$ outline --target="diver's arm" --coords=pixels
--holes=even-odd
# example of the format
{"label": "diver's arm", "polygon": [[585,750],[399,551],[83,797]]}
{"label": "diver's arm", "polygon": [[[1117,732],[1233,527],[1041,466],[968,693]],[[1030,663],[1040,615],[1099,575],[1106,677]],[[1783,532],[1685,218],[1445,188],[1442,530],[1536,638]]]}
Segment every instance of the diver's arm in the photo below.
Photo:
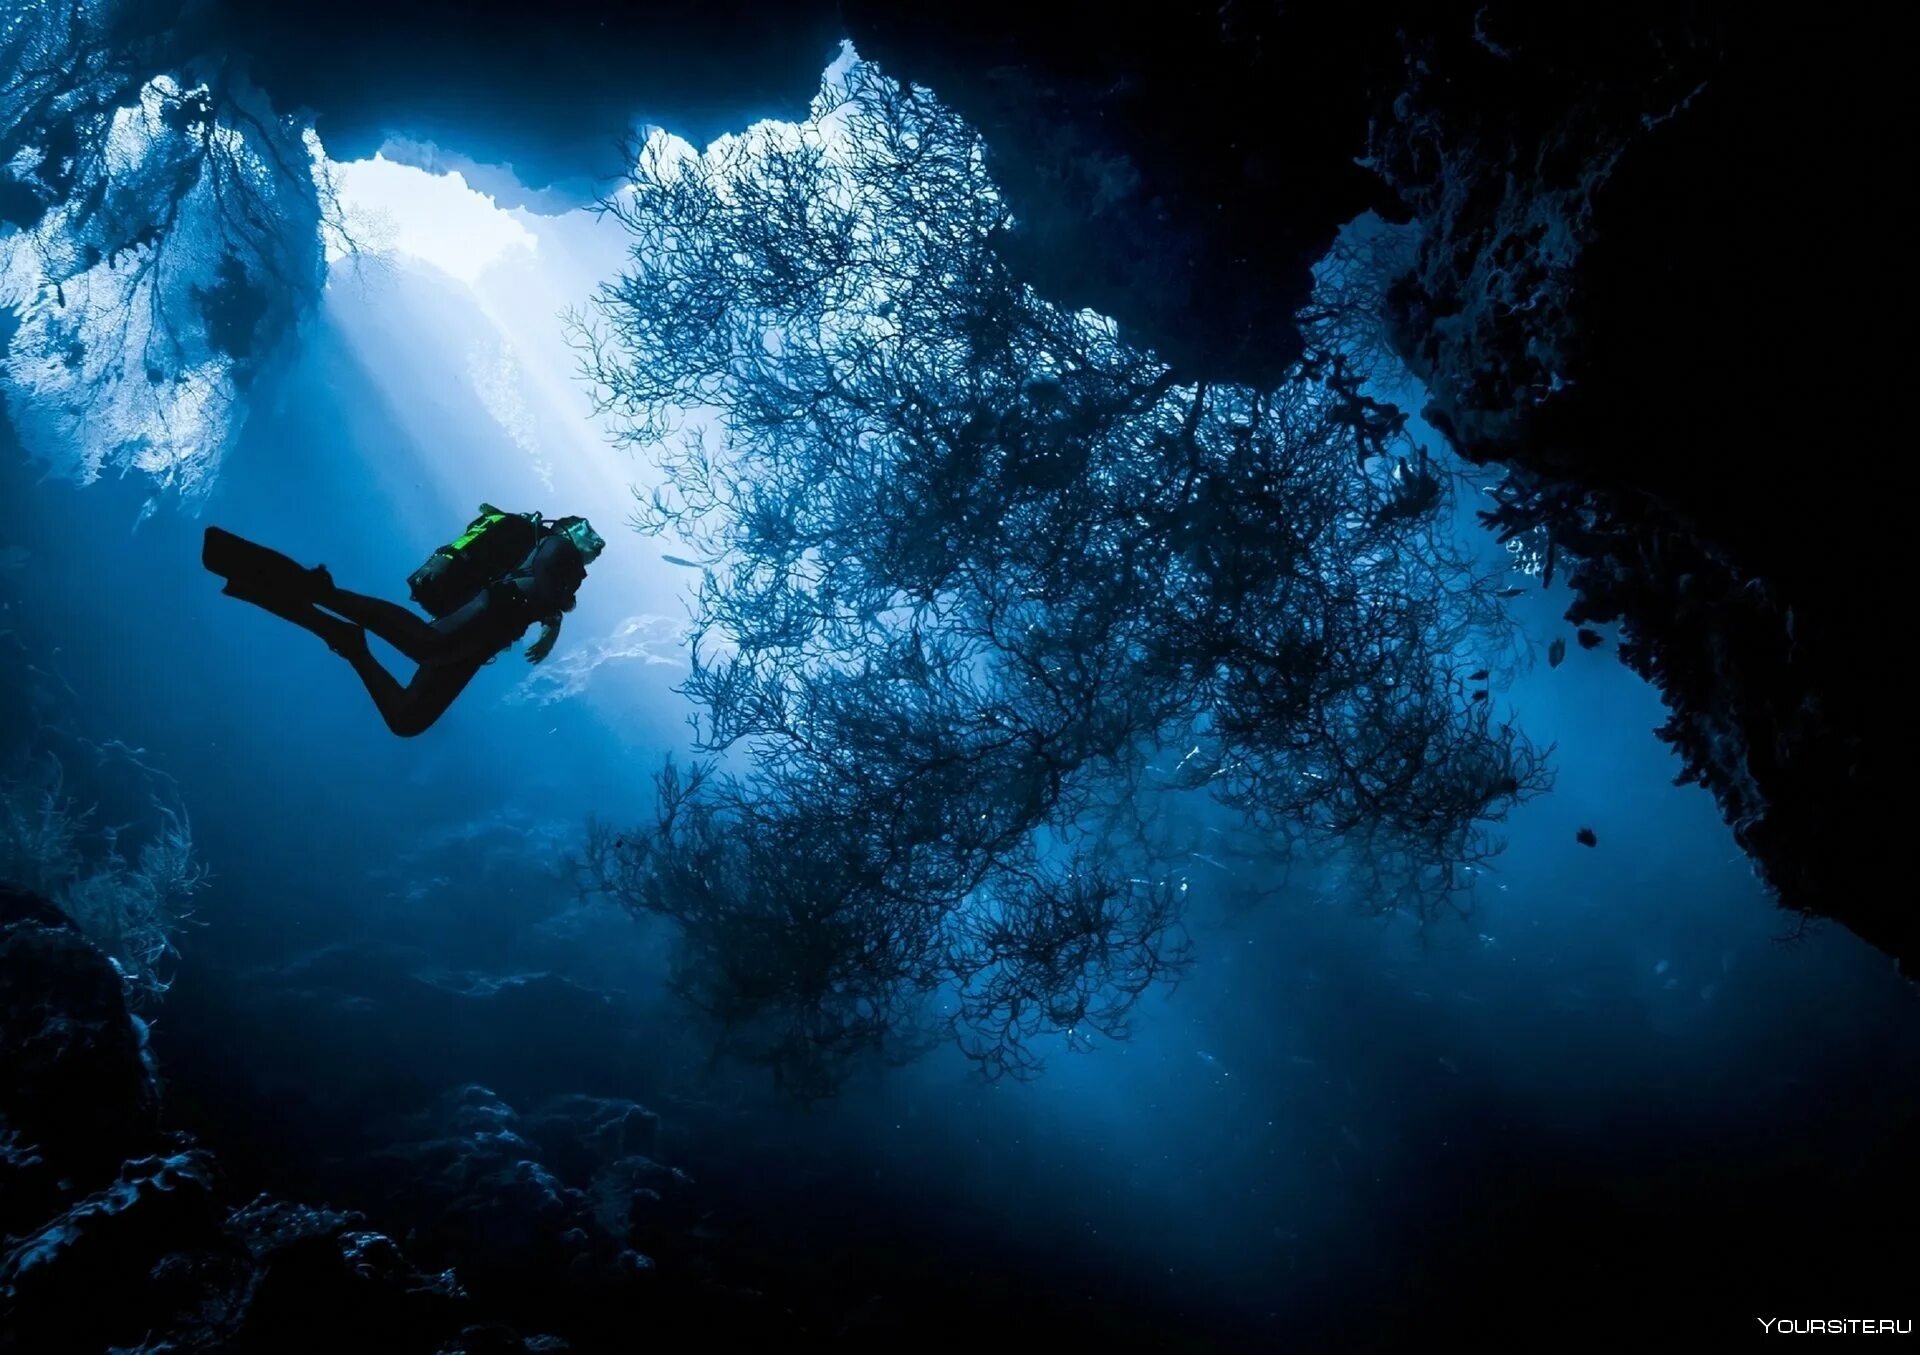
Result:
{"label": "diver's arm", "polygon": [[560,634],[562,618],[556,614],[541,619],[542,632],[525,651],[525,658],[529,663],[538,664],[550,654]]}

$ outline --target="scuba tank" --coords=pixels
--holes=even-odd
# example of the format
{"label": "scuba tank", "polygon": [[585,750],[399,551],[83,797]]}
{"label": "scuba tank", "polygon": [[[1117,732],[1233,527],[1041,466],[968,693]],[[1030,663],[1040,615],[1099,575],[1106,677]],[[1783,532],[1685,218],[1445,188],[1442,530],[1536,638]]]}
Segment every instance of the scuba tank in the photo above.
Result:
{"label": "scuba tank", "polygon": [[437,620],[457,610],[522,563],[539,541],[543,523],[538,513],[510,514],[483,502],[479,515],[456,540],[435,550],[407,579],[413,601]]}

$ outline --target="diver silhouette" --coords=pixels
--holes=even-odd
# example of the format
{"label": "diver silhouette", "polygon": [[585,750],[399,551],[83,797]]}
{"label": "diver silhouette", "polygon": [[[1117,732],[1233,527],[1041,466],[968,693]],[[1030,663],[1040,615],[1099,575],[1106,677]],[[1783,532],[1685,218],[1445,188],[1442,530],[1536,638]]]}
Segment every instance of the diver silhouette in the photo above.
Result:
{"label": "diver silhouette", "polygon": [[[583,517],[544,520],[537,513],[509,514],[482,503],[479,515],[459,539],[436,550],[408,580],[413,600],[434,618],[428,621],[400,604],[338,588],[324,564],[310,569],[284,555],[216,527],[205,529],[203,566],[226,579],[223,593],[253,603],[319,636],[354,668],[393,734],[407,738],[424,732],[446,711],[477,672],[539,621],[544,629],[525,653],[534,664],[548,656],[559,634],[561,615],[575,607],[577,590],[606,544]],[[404,687],[369,651],[367,632],[384,640],[419,667]]]}

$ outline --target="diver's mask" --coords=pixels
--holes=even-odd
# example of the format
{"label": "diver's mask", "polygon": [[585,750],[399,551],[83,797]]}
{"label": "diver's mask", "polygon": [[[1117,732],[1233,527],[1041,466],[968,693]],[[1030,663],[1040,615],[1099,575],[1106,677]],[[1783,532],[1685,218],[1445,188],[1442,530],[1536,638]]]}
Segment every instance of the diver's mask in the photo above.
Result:
{"label": "diver's mask", "polygon": [[561,529],[561,533],[576,547],[584,563],[590,564],[603,552],[606,542],[584,518],[577,518]]}

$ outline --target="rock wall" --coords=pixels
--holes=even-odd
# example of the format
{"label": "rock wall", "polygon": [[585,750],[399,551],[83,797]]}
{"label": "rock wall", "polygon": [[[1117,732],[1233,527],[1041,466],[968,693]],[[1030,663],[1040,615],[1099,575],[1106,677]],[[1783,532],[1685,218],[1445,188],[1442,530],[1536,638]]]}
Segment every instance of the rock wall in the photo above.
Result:
{"label": "rock wall", "polygon": [[1749,6],[1448,4],[1299,7],[1242,3],[1127,9],[1075,27],[1054,12],[1002,3],[926,12],[852,0],[844,7],[856,44],[894,74],[930,85],[984,130],[1023,230],[1011,245],[1041,288],[1106,309],[1180,365],[1212,379],[1267,379],[1295,355],[1306,268],[1340,223],[1367,206],[1422,227],[1419,261],[1392,291],[1395,344],[1431,394],[1427,415],[1465,458],[1506,473],[1494,526],[1549,535],[1576,623],[1617,622],[1621,657],[1663,691],[1681,778],[1705,785],[1787,909],[1837,919],[1910,966],[1920,963],[1920,925],[1901,893],[1874,886],[1891,868],[1893,742],[1884,729],[1885,582],[1894,575],[1893,413],[1876,370],[1893,351],[1908,266],[1885,232],[1888,168],[1899,156],[1892,49],[1865,8],[1804,12]]}

